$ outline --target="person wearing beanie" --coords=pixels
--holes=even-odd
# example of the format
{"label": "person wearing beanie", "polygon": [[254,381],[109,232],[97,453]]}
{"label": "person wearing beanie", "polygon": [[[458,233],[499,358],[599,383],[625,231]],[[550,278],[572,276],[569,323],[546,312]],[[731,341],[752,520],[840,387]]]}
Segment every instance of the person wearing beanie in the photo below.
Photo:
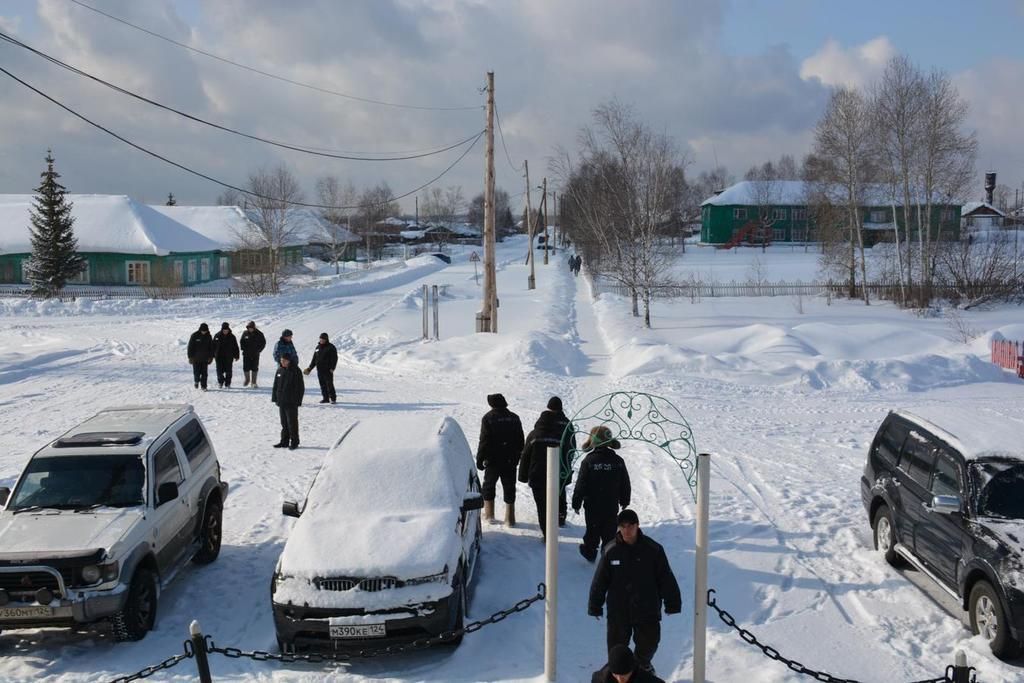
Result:
{"label": "person wearing beanie", "polygon": [[660,642],[662,604],[667,615],[681,613],[681,596],[678,584],[669,564],[663,547],[640,531],[638,515],[631,509],[623,509],[617,517],[617,532],[614,539],[606,545],[593,577],[588,600],[588,614],[598,618],[602,617],[602,608],[607,600],[607,644],[610,656],[616,646],[627,646],[633,638],[638,668],[654,674],[652,659]]}
{"label": "person wearing beanie", "polygon": [[482,417],[479,441],[476,457],[477,469],[484,471],[484,480],[481,488],[484,501],[483,520],[494,523],[494,507],[497,481],[501,481],[503,497],[506,506],[505,523],[511,527],[515,525],[516,470],[524,442],[524,436],[520,418],[508,409],[507,400],[500,394],[487,395],[487,402],[491,409]]}
{"label": "person wearing beanie", "polygon": [[631,495],[631,486],[629,474],[624,461],[616,452],[620,445],[607,425],[600,425],[592,428],[581,449],[587,453],[581,464],[572,499],[572,509],[578,514],[582,506],[585,510],[586,531],[578,550],[584,558],[591,562],[597,558],[598,548],[614,538],[616,526],[616,515],[619,509],[629,506]]}
{"label": "person wearing beanie", "polygon": [[625,645],[617,645],[609,651],[608,662],[604,667],[593,674],[591,683],[664,683],[664,681],[653,674],[638,667],[632,651]]}
{"label": "person wearing beanie", "polygon": [[213,337],[218,385],[222,388],[230,388],[232,376],[233,364],[238,359],[240,354],[238,342],[233,333],[228,322],[223,322],[219,332]]}
{"label": "person wearing beanie", "polygon": [[565,489],[571,478],[571,455],[576,450],[575,429],[563,412],[561,398],[554,396],[549,399],[546,410],[542,411],[533,428],[525,440],[519,467],[519,481],[530,485],[536,505],[542,536],[546,538],[547,447],[558,447],[560,462],[559,526],[565,526],[567,508]]}
{"label": "person wearing beanie", "polygon": [[338,360],[337,348],[330,343],[327,333],[321,333],[317,347],[314,351],[309,367],[305,369],[304,374],[309,375],[313,368],[317,368],[317,376],[322,395],[321,404],[336,403],[336,393],[334,383],[334,374]]}
{"label": "person wearing beanie", "polygon": [[299,445],[299,438],[298,407],[301,406],[305,390],[303,376],[296,357],[289,353],[284,353],[281,357],[272,388],[272,402],[278,405],[281,425],[281,433],[279,442],[273,446],[279,448],[287,447],[291,450],[297,449]]}
{"label": "person wearing beanie", "polygon": [[192,366],[194,383],[194,387],[198,389],[207,390],[208,365],[214,360],[214,342],[209,333],[209,326],[205,322],[200,324],[198,330],[191,335],[187,347],[187,355],[188,361]]}
{"label": "person wearing beanie", "polygon": [[243,386],[250,386],[258,389],[257,380],[260,354],[265,349],[266,339],[262,332],[258,330],[254,321],[249,321],[240,339],[239,344],[242,357],[245,380]]}
{"label": "person wearing beanie", "polygon": [[297,370],[299,370],[299,357],[292,339],[292,331],[286,328],[282,333],[280,338],[276,343],[273,352],[274,363],[279,366],[281,357],[286,353],[292,356]]}

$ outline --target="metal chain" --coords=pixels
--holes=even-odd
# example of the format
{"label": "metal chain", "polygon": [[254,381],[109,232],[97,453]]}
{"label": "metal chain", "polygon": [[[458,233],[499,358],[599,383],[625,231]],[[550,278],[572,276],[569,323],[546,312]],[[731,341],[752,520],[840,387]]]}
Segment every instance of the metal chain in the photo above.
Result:
{"label": "metal chain", "polygon": [[184,652],[166,659],[161,663],[147,667],[135,673],[113,679],[110,683],[127,683],[137,680],[147,678],[160,671],[172,668],[184,660],[193,658],[195,655],[191,641],[184,641],[183,646]]}
{"label": "metal chain", "polygon": [[206,648],[209,653],[219,654],[232,659],[246,658],[255,661],[273,661],[285,663],[300,662],[312,663],[335,662],[345,662],[355,659],[372,658],[427,648],[436,645],[451,641],[463,635],[477,631],[487,625],[497,623],[516,613],[524,611],[536,602],[546,599],[546,584],[540,583],[536,595],[518,602],[510,608],[499,611],[484,619],[472,622],[459,629],[444,632],[436,636],[420,638],[405,644],[373,649],[362,649],[346,652],[279,653],[256,650],[247,652],[235,647],[218,647],[210,636],[206,636]]}

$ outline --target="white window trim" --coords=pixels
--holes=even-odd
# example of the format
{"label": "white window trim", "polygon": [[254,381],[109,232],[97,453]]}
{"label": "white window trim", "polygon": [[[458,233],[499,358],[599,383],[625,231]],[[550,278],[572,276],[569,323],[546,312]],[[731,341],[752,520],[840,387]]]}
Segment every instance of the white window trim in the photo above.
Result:
{"label": "white window trim", "polygon": [[174,270],[174,274],[175,284],[183,284],[184,278],[184,262],[181,260],[175,260],[173,266]]}
{"label": "white window trim", "polygon": [[747,217],[747,209],[743,208],[733,208],[733,220],[745,220]]}
{"label": "white window trim", "polygon": [[188,282],[195,282],[197,269],[196,268],[196,262],[193,258],[187,261],[187,274]]}
{"label": "white window trim", "polygon": [[229,258],[225,256],[220,256],[218,266],[219,272],[218,274],[220,278],[224,278],[230,276],[230,262]]}
{"label": "white window trim", "polygon": [[210,258],[204,258],[200,260],[200,281],[206,281],[210,280]]}
{"label": "white window trim", "polygon": [[[125,266],[126,284],[133,285],[149,285],[151,281],[150,263],[147,261],[126,261]],[[132,266],[142,266],[142,271],[145,275],[145,281],[139,282],[133,281],[131,277]]]}
{"label": "white window trim", "polygon": [[785,220],[787,216],[787,209],[783,208],[773,208],[772,211],[772,218],[775,220]]}
{"label": "white window trim", "polygon": [[73,279],[67,280],[68,284],[89,284],[90,280],[89,263],[87,259],[84,262],[84,267],[81,273]]}

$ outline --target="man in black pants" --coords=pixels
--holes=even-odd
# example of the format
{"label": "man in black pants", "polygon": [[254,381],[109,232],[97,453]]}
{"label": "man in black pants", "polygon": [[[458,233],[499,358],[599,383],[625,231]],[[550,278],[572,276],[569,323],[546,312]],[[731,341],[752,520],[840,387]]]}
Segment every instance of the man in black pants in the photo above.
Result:
{"label": "man in black pants", "polygon": [[281,424],[281,434],[280,441],[273,446],[277,448],[287,447],[291,450],[295,450],[299,444],[298,421],[298,408],[302,403],[304,388],[303,376],[291,354],[286,353],[281,356],[280,366],[276,372],[272,392],[272,401],[278,405]]}
{"label": "man in black pants", "polygon": [[338,359],[336,347],[330,343],[327,333],[321,333],[317,347],[314,352],[309,366],[304,372],[307,376],[315,366],[317,370],[317,376],[322,395],[321,404],[336,403],[336,395],[333,378]]}
{"label": "man in black pants", "polygon": [[204,322],[199,327],[197,331],[191,335],[187,347],[188,362],[192,365],[195,388],[200,388],[207,391],[207,376],[208,366],[214,358],[214,342],[209,333],[209,326]]}
{"label": "man in black pants", "polygon": [[628,506],[631,498],[631,485],[629,475],[624,461],[615,451],[620,448],[620,443],[613,436],[611,429],[604,424],[592,428],[588,437],[582,445],[582,450],[587,453],[580,466],[572,499],[573,510],[578,514],[582,505],[585,509],[586,530],[578,552],[591,563],[597,558],[599,548],[614,538],[616,531],[616,516],[619,510]]}
{"label": "man in black pants", "polygon": [[494,522],[494,504],[496,496],[496,483],[501,481],[506,510],[505,523],[510,527],[515,525],[516,469],[524,443],[524,436],[520,418],[509,410],[505,398],[500,394],[487,395],[487,401],[491,409],[482,418],[479,442],[476,458],[477,468],[485,472],[482,487],[482,496],[484,501],[483,520],[490,522]]}
{"label": "man in black pants", "polygon": [[547,447],[557,447],[559,451],[560,468],[559,477],[559,526],[564,526],[566,517],[566,504],[565,489],[571,476],[570,454],[576,447],[574,431],[569,420],[564,413],[561,399],[557,396],[552,396],[547,403],[547,409],[543,411],[536,422],[533,430],[527,436],[519,466],[519,481],[530,485],[537,508],[538,519],[542,536],[546,537],[547,453]]}
{"label": "man in black pants", "polygon": [[589,595],[588,614],[600,618],[602,614],[602,606],[607,598],[607,645],[610,653],[617,645],[628,645],[631,637],[635,644],[635,653],[638,667],[653,674],[652,660],[660,641],[660,624],[662,603],[666,614],[678,614],[681,610],[681,597],[679,588],[662,546],[640,532],[638,517],[632,509],[625,509],[618,516],[618,531],[614,540],[607,544],[594,575]]}

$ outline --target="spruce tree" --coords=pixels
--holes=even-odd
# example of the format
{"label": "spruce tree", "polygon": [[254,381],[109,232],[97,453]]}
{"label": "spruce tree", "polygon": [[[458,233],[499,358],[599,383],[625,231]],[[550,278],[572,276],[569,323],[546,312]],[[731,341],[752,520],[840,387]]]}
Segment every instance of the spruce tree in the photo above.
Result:
{"label": "spruce tree", "polygon": [[41,175],[42,181],[36,192],[30,212],[32,253],[26,268],[28,279],[34,295],[50,298],[58,293],[65,285],[67,280],[77,277],[86,265],[84,259],[77,254],[77,243],[73,231],[72,204],[66,200],[66,190],[57,180],[61,175],[55,171],[53,153],[49,150],[46,158],[47,168]]}

